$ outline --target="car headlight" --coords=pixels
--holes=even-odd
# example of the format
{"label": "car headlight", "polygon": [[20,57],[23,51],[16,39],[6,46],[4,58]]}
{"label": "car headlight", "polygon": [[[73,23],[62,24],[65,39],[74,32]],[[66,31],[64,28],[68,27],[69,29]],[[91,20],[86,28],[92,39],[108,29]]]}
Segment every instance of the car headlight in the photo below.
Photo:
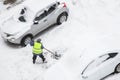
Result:
{"label": "car headlight", "polygon": [[82,76],[82,78],[86,79],[87,78],[89,77],[87,76]]}
{"label": "car headlight", "polygon": [[12,38],[9,40],[14,41],[15,41],[15,38]]}
{"label": "car headlight", "polygon": [[5,35],[8,37],[12,36],[13,35],[7,34]]}
{"label": "car headlight", "polygon": [[7,38],[13,40],[15,39],[15,36],[19,33],[13,34],[11,34],[5,33]]}
{"label": "car headlight", "polygon": [[7,39],[11,40],[9,41],[14,41],[15,40],[15,36],[10,34],[6,34]]}

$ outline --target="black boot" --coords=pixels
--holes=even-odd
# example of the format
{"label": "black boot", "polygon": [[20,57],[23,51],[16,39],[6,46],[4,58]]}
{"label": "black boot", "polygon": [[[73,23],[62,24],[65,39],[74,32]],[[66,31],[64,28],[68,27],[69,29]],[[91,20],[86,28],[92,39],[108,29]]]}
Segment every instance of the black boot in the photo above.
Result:
{"label": "black boot", "polygon": [[42,59],[43,63],[45,62],[45,58],[44,58],[43,54],[41,54],[38,56]]}
{"label": "black boot", "polygon": [[33,64],[35,64],[35,60],[33,60]]}
{"label": "black boot", "polygon": [[42,59],[44,64],[45,61],[45,58]]}

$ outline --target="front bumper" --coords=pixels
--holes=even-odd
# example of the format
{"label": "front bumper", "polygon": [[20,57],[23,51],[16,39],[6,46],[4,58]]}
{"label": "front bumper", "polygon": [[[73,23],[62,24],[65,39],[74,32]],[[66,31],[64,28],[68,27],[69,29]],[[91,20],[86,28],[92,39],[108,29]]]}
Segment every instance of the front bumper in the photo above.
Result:
{"label": "front bumper", "polygon": [[5,41],[16,44],[20,44],[21,43],[21,39],[20,41],[19,39],[20,38],[16,39],[12,37],[9,37],[8,34],[7,34],[3,32],[1,32],[1,35],[4,40]]}

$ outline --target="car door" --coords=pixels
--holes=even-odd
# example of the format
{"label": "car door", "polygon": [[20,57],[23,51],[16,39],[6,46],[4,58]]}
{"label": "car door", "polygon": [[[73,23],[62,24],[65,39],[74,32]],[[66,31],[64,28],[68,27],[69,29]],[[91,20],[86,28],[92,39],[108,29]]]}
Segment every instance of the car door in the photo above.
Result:
{"label": "car door", "polygon": [[55,3],[51,5],[47,8],[47,12],[48,16],[47,14],[48,18],[47,21],[48,19],[48,24],[51,25],[55,23],[56,21],[55,22],[56,18],[56,14],[57,4]]}
{"label": "car door", "polygon": [[113,63],[112,62],[112,60],[111,59],[115,57],[117,54],[118,53],[108,53],[110,54],[106,54],[101,56],[94,60],[90,63],[88,65],[84,70],[82,73],[83,74],[83,78],[86,77],[88,77],[88,79],[93,80],[98,80],[108,75],[111,71],[111,69],[112,65],[111,66],[109,65]]}
{"label": "car door", "polygon": [[99,73],[103,75],[99,76],[102,78],[107,76],[111,74],[113,72],[114,72],[115,67],[117,63],[116,63],[115,59],[116,61],[115,57],[119,54],[116,52],[112,53],[109,53],[106,55],[110,56],[103,61],[102,62],[100,66],[99,67]]}
{"label": "car door", "polygon": [[45,10],[43,10],[38,13],[37,14],[34,20],[33,21],[32,30],[33,34],[35,34],[39,33],[39,32],[44,30],[48,24],[47,18],[47,14]]}

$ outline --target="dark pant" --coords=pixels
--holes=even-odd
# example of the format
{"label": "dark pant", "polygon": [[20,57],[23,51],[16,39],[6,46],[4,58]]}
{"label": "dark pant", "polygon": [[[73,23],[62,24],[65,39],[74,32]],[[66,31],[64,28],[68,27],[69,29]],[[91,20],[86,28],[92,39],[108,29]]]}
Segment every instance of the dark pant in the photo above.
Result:
{"label": "dark pant", "polygon": [[34,54],[33,52],[33,62],[34,64],[38,55],[42,60],[44,63],[45,59],[42,53],[40,54]]}

